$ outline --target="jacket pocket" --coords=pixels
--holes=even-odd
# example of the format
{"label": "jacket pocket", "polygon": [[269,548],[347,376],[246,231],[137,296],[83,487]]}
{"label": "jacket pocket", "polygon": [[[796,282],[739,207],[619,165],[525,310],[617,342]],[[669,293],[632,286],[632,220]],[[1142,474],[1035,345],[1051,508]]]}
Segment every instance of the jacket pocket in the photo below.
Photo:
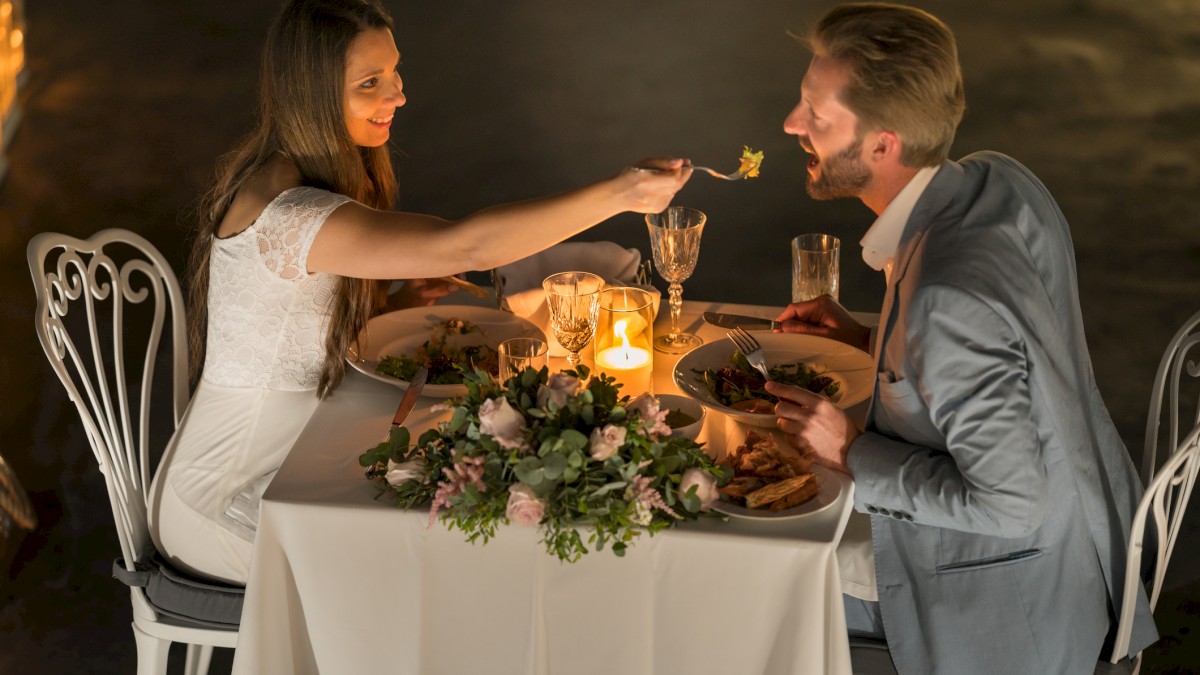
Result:
{"label": "jacket pocket", "polygon": [[937,573],[948,573],[975,570],[1016,563],[1033,559],[1043,555],[1042,549],[1032,548],[996,556],[966,561],[950,563],[939,565],[935,568]]}
{"label": "jacket pocket", "polygon": [[874,422],[877,428],[887,435],[904,440],[909,443],[940,450],[945,448],[944,438],[930,419],[930,413],[912,380],[903,378],[889,371],[878,373],[876,404],[874,408]]}

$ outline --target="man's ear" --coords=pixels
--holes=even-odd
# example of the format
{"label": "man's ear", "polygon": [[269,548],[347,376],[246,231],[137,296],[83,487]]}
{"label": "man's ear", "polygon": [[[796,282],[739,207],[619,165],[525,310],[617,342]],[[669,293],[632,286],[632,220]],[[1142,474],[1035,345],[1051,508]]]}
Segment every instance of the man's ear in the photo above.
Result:
{"label": "man's ear", "polygon": [[880,130],[871,134],[867,140],[872,142],[870,157],[872,162],[880,162],[899,163],[902,147],[900,138],[895,132],[888,130]]}

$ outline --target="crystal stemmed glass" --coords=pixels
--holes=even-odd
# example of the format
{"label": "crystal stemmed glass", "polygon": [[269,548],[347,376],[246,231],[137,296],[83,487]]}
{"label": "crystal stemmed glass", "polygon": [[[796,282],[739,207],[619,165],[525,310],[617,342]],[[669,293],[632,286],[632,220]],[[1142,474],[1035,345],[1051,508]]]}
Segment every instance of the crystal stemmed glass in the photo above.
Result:
{"label": "crystal stemmed glass", "polygon": [[579,352],[592,341],[597,323],[600,293],[605,283],[602,277],[588,272],[562,272],[547,277],[543,282],[550,318],[550,327],[556,339],[569,352],[568,362],[572,368],[577,367],[581,359]]}
{"label": "crystal stemmed glass", "polygon": [[669,282],[669,302],[671,322],[670,333],[654,338],[655,349],[668,354],[682,354],[701,344],[702,340],[697,335],[680,331],[679,321],[682,305],[682,282],[690,277],[697,263],[701,236],[707,218],[703,212],[689,207],[673,206],[660,214],[646,214],[655,266],[663,279]]}

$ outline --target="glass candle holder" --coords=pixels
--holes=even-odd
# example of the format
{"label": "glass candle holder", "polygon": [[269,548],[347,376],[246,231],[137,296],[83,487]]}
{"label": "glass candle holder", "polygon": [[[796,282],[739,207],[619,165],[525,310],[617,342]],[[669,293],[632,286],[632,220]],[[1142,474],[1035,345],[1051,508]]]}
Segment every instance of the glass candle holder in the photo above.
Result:
{"label": "glass candle holder", "polygon": [[621,393],[633,396],[652,391],[653,373],[653,325],[654,319],[653,294],[643,289],[630,287],[609,287],[600,292],[599,311],[594,341],[594,363],[597,371],[611,376],[622,385]]}

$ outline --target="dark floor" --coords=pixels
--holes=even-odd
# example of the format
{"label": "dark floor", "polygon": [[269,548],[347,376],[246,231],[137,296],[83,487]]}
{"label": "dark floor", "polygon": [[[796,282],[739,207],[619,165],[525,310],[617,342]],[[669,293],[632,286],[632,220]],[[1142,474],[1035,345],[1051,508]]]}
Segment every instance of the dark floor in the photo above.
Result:
{"label": "dark floor", "polygon": [[[872,218],[857,202],[813,203],[802,192],[803,157],[780,126],[796,95],[806,59],[784,31],[799,32],[830,3],[794,0],[718,3],[619,0],[603,3],[540,0],[428,3],[385,1],[395,15],[409,105],[397,115],[393,133],[404,208],[455,217],[486,205],[561,190],[610,173],[643,155],[674,154],[719,167],[732,165],[743,143],[766,151],[762,179],[729,185],[697,176],[676,200],[710,214],[700,264],[684,296],[781,305],[788,295],[788,239],[801,231],[830,231],[846,240],[842,300],[850,308],[874,311],[882,296],[882,279],[857,260],[854,244]],[[0,189],[0,308],[6,335],[0,366],[0,451],[24,482],[42,523],[20,548],[0,586],[0,673],[133,672],[135,660],[127,592],[107,574],[117,550],[103,486],[75,416],[32,335],[33,298],[23,252],[31,235],[48,229],[84,236],[106,227],[125,227],[146,234],[181,270],[193,203],[211,176],[215,160],[246,131],[255,111],[256,55],[275,2],[212,3],[159,0],[28,2],[28,84],[21,96],[25,119],[8,154],[10,173]],[[989,148],[1012,154],[1043,178],[1072,224],[1084,314],[1099,386],[1135,459],[1139,460],[1150,389],[1159,355],[1176,328],[1200,306],[1200,4],[1186,0],[989,0],[971,3],[937,0],[920,4],[945,18],[959,35],[969,102],[954,154]],[[1145,673],[1200,672],[1200,569],[1200,523],[1193,508],[1156,614],[1164,638],[1147,653]],[[586,235],[648,250],[644,227],[635,216],[623,216]]]}

